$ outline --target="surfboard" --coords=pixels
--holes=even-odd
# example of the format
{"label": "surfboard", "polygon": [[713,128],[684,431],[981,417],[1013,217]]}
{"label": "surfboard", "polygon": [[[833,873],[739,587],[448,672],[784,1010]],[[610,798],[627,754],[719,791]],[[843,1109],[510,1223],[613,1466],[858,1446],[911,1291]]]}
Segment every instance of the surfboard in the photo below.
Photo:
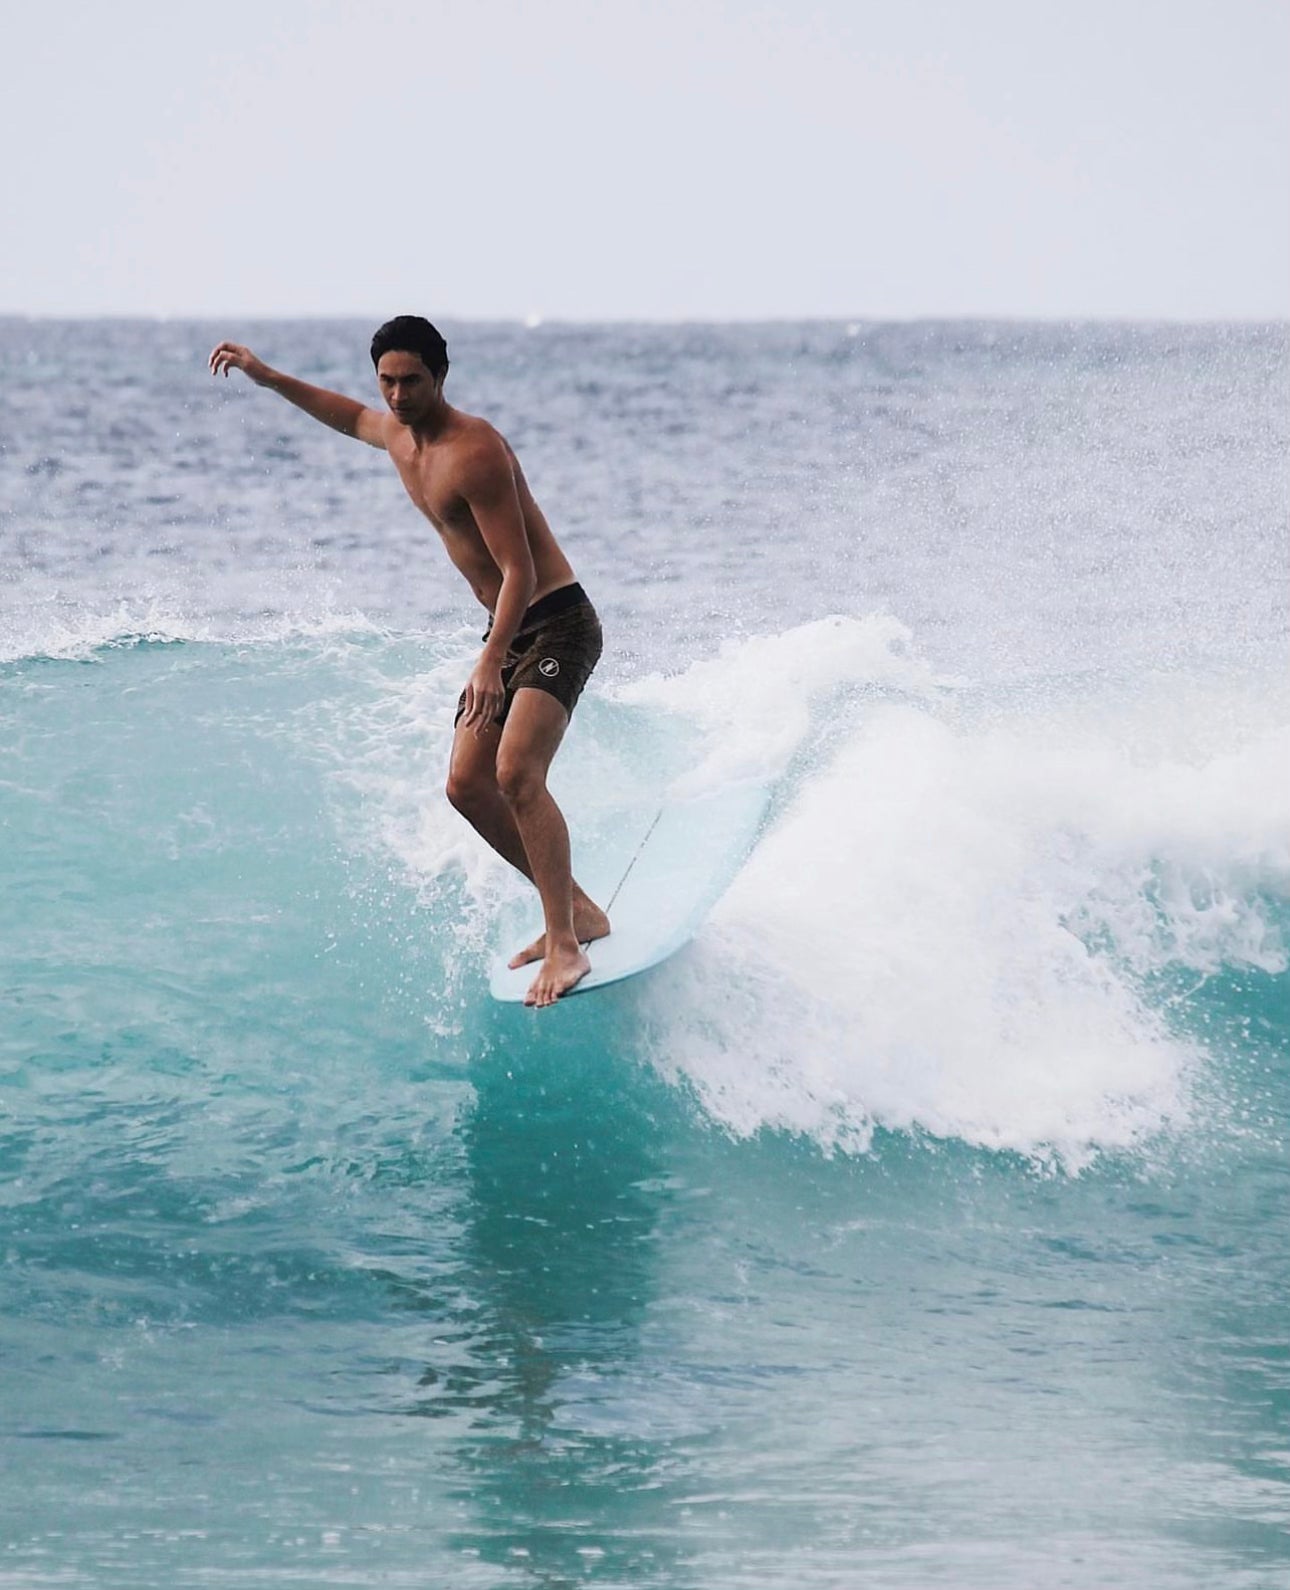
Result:
{"label": "surfboard", "polygon": [[[750,853],[767,807],[770,789],[761,783],[743,783],[688,800],[671,801],[632,814],[611,828],[611,837],[583,868],[590,893],[592,881],[606,880],[596,897],[603,900],[612,922],[612,934],[587,946],[592,969],[570,992],[574,995],[592,991],[640,974],[662,963],[691,941]],[[495,959],[490,970],[490,992],[500,1002],[522,1002],[538,968],[535,963],[512,970],[505,963],[519,945],[529,942],[541,931],[540,921],[527,931],[508,935],[506,947]]]}

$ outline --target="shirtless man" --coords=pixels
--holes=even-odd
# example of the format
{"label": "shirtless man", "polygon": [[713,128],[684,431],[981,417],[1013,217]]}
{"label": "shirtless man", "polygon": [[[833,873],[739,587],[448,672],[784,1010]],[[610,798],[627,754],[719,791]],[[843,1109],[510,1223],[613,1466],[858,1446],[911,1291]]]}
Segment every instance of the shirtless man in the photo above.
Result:
{"label": "shirtless man", "polygon": [[271,369],[244,346],[222,341],[209,356],[211,373],[226,376],[235,367],[333,429],[388,452],[412,501],[437,528],[449,557],[491,616],[484,646],[460,697],[447,786],[447,797],[494,849],[535,884],[542,902],[545,932],[509,963],[542,962],[524,1002],[537,1007],[553,1004],[591,969],[582,945],[609,934],[609,918],[572,879],[568,827],[545,782],[574,706],[601,652],[600,621],[532,496],[513,450],[490,423],[452,408],[442,394],[449,363],[443,336],[421,316],[399,316],[377,329],[370,350],[388,414]]}

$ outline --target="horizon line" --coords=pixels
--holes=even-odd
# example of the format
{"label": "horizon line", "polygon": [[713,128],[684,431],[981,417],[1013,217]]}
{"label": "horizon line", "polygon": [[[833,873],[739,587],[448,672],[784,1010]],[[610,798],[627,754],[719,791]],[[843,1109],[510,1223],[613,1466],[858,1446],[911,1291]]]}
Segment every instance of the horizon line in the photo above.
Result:
{"label": "horizon line", "polygon": [[[530,313],[523,315],[489,315],[440,312],[436,318],[447,324],[512,327],[534,331],[549,327],[629,327],[835,325],[859,328],[897,324],[1026,324],[1035,325],[1110,324],[1203,326],[1208,325],[1272,326],[1290,324],[1289,307],[1273,314],[1238,313],[1191,315],[1122,312],[1000,313],[938,311],[901,314],[820,313],[717,316],[688,315],[579,317]],[[83,311],[36,311],[0,309],[0,322],[89,322],[200,323],[237,320],[254,323],[311,322],[345,322],[382,323],[380,312],[344,311],[302,312]]]}

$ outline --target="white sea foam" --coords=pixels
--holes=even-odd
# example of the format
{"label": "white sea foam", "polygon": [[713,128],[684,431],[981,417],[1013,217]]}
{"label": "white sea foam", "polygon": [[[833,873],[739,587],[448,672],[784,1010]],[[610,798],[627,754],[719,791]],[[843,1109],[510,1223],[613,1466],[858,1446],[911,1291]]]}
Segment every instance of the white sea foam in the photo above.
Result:
{"label": "white sea foam", "polygon": [[334,600],[326,592],[309,601],[267,606],[268,593],[262,591],[263,611],[213,613],[187,593],[161,590],[94,605],[65,600],[55,593],[0,612],[0,663],[35,659],[84,661],[105,648],[142,642],[189,642],[215,644],[270,644],[277,641],[386,633],[384,629],[360,611]]}
{"label": "white sea foam", "polygon": [[[976,727],[928,699],[870,702],[821,769],[805,776],[779,822],[730,889],[695,948],[654,984],[658,1064],[690,1085],[715,1119],[741,1135],[769,1127],[804,1132],[831,1146],[864,1147],[876,1126],[930,1133],[1078,1167],[1096,1150],[1129,1146],[1187,1117],[1188,1077],[1198,1058],[1142,993],[1141,976],[1180,963],[1203,974],[1226,962],[1280,972],[1287,953],[1267,905],[1290,894],[1290,819],[1278,794],[1290,744],[1285,729],[1265,728],[1199,760],[1134,756],[1132,714],[1098,724],[1088,711],[1000,716]],[[833,692],[859,657],[864,681],[877,672],[849,635],[791,698],[779,754],[800,727],[811,692]],[[709,669],[699,713],[706,720],[747,681],[748,657],[731,652]],[[766,752],[769,733],[754,701],[750,728],[734,713],[727,722],[726,767]],[[691,700],[691,676],[637,690]],[[829,633],[777,637],[787,655]],[[899,682],[927,682],[912,662]]]}
{"label": "white sea foam", "polygon": [[914,652],[909,629],[890,615],[876,614],[860,618],[833,615],[778,633],[725,642],[716,656],[699,662],[675,675],[651,676],[618,688],[615,699],[677,715],[697,728],[704,741],[704,756],[677,779],[672,792],[682,798],[743,778],[779,775],[802,743],[810,726],[812,709],[834,692],[865,686],[883,686],[918,692],[930,691],[938,681],[929,666]]}

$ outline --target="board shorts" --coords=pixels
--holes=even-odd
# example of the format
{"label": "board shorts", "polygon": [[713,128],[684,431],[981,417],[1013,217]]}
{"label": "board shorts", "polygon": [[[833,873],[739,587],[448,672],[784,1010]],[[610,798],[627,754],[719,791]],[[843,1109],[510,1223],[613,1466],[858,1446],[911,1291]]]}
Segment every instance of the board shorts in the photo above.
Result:
{"label": "board shorts", "polygon": [[[602,652],[603,640],[599,617],[579,582],[547,593],[527,609],[500,670],[505,694],[502,707],[494,721],[500,725],[505,723],[517,689],[536,688],[558,700],[570,716]],[[465,691],[458,699],[455,723],[460,721],[465,709]],[[487,640],[492,628],[491,620],[483,638]]]}

